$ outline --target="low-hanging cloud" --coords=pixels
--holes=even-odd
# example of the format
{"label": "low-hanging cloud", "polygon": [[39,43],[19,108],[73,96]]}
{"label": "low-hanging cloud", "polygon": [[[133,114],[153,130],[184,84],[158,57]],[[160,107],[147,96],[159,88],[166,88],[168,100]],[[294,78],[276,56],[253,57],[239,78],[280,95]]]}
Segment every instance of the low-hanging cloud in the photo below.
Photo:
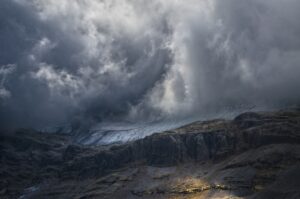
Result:
{"label": "low-hanging cloud", "polygon": [[62,0],[2,0],[0,4],[0,122],[1,128],[22,127],[34,127],[78,120],[100,121],[105,119],[150,120],[161,118],[186,117],[244,107],[260,106],[264,107],[293,105],[299,103],[300,93],[298,87],[300,80],[300,26],[298,21],[300,5],[299,0],[273,1],[254,0],[250,1],[242,0],[187,0],[183,1],[165,0],[126,0],[122,1],[110,0],[76,0],[72,1]]}
{"label": "low-hanging cloud", "polygon": [[12,73],[15,69],[16,66],[12,64],[10,64],[6,65],[0,66],[0,98],[8,98],[10,97],[10,93],[5,87],[7,76]]}

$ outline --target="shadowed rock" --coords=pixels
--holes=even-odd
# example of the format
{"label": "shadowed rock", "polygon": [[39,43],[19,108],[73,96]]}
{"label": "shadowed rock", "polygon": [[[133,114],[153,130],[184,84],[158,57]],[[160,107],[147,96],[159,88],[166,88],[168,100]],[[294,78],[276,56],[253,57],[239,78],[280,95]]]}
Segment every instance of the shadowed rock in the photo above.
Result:
{"label": "shadowed rock", "polygon": [[[1,156],[1,171],[0,198],[7,198],[63,198],[170,198],[174,197],[187,198],[195,197],[200,198],[228,197],[281,198],[297,198],[300,194],[296,188],[299,184],[300,142],[300,112],[296,110],[262,113],[244,113],[232,120],[216,120],[193,123],[174,130],[155,134],[127,144],[102,147],[90,147],[73,144],[69,136],[54,134],[44,134],[27,130],[21,130],[12,134],[1,134],[0,144]],[[157,175],[152,174],[155,169]],[[289,177],[291,181],[285,180]]]}

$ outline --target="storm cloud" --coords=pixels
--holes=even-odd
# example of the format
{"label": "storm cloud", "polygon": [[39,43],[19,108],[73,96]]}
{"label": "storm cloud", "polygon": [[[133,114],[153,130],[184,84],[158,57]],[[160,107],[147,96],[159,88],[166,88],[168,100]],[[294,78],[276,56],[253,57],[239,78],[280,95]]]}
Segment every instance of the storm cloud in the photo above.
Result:
{"label": "storm cloud", "polygon": [[185,117],[201,114],[202,115],[252,107],[278,107],[298,105],[300,97],[300,22],[300,2],[296,0],[226,0],[152,0],[72,0],[1,0],[0,7],[0,128],[33,127],[68,122],[80,119],[96,121],[121,119],[130,121]]}

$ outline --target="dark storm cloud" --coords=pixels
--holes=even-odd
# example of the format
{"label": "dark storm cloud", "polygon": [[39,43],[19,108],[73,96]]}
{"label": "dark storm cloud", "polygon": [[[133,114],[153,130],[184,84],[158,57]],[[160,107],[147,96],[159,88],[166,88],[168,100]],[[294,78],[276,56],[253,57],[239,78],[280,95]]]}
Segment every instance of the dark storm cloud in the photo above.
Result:
{"label": "dark storm cloud", "polygon": [[[83,3],[76,1],[67,5],[53,1],[2,1],[1,6],[2,13],[1,22],[1,41],[5,43],[1,47],[2,68],[11,63],[17,66],[16,71],[6,75],[2,90],[3,95],[9,92],[11,97],[1,98],[1,126],[41,126],[59,122],[67,122],[73,117],[95,118],[99,119],[127,113],[130,107],[140,102],[142,97],[161,79],[171,61],[169,51],[163,45],[168,29],[165,24],[164,20],[155,22],[149,21],[155,31],[144,32],[144,19],[139,20],[136,14],[128,17],[127,5],[112,5],[113,9],[102,8],[108,4],[95,1],[87,1]],[[115,13],[116,19],[107,16],[111,12]]]}
{"label": "dark storm cloud", "polygon": [[2,128],[26,126],[42,126],[71,121],[75,118],[99,121],[105,119],[119,118],[134,120],[140,119],[144,120],[160,117],[185,117],[195,114],[205,114],[239,108],[256,106],[265,107],[279,107],[285,105],[292,105],[299,102],[300,93],[298,88],[300,76],[300,26],[298,22],[300,3],[295,0],[280,1],[244,0],[212,1],[201,0],[176,1],[170,0],[140,1],[136,0],[118,1],[109,1],[87,0],[81,1],[29,0],[3,0],[0,4],[0,124]]}

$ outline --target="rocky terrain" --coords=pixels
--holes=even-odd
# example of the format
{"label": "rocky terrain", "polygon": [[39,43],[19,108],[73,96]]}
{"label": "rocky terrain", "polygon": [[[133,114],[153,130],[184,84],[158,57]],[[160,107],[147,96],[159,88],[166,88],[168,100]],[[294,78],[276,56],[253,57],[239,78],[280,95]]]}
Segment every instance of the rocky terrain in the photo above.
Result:
{"label": "rocky terrain", "polygon": [[300,109],[270,112],[250,112],[242,114],[231,120],[216,120],[193,123],[174,130],[155,134],[142,139],[125,144],[100,147],[83,146],[72,143],[69,135],[57,134],[47,134],[29,130],[20,130],[14,133],[0,133],[0,198],[38,199],[57,198],[65,199],[112,198],[144,199],[157,198],[200,198],[251,198],[255,199],[266,198],[280,199],[285,198],[291,199],[300,197]]}

